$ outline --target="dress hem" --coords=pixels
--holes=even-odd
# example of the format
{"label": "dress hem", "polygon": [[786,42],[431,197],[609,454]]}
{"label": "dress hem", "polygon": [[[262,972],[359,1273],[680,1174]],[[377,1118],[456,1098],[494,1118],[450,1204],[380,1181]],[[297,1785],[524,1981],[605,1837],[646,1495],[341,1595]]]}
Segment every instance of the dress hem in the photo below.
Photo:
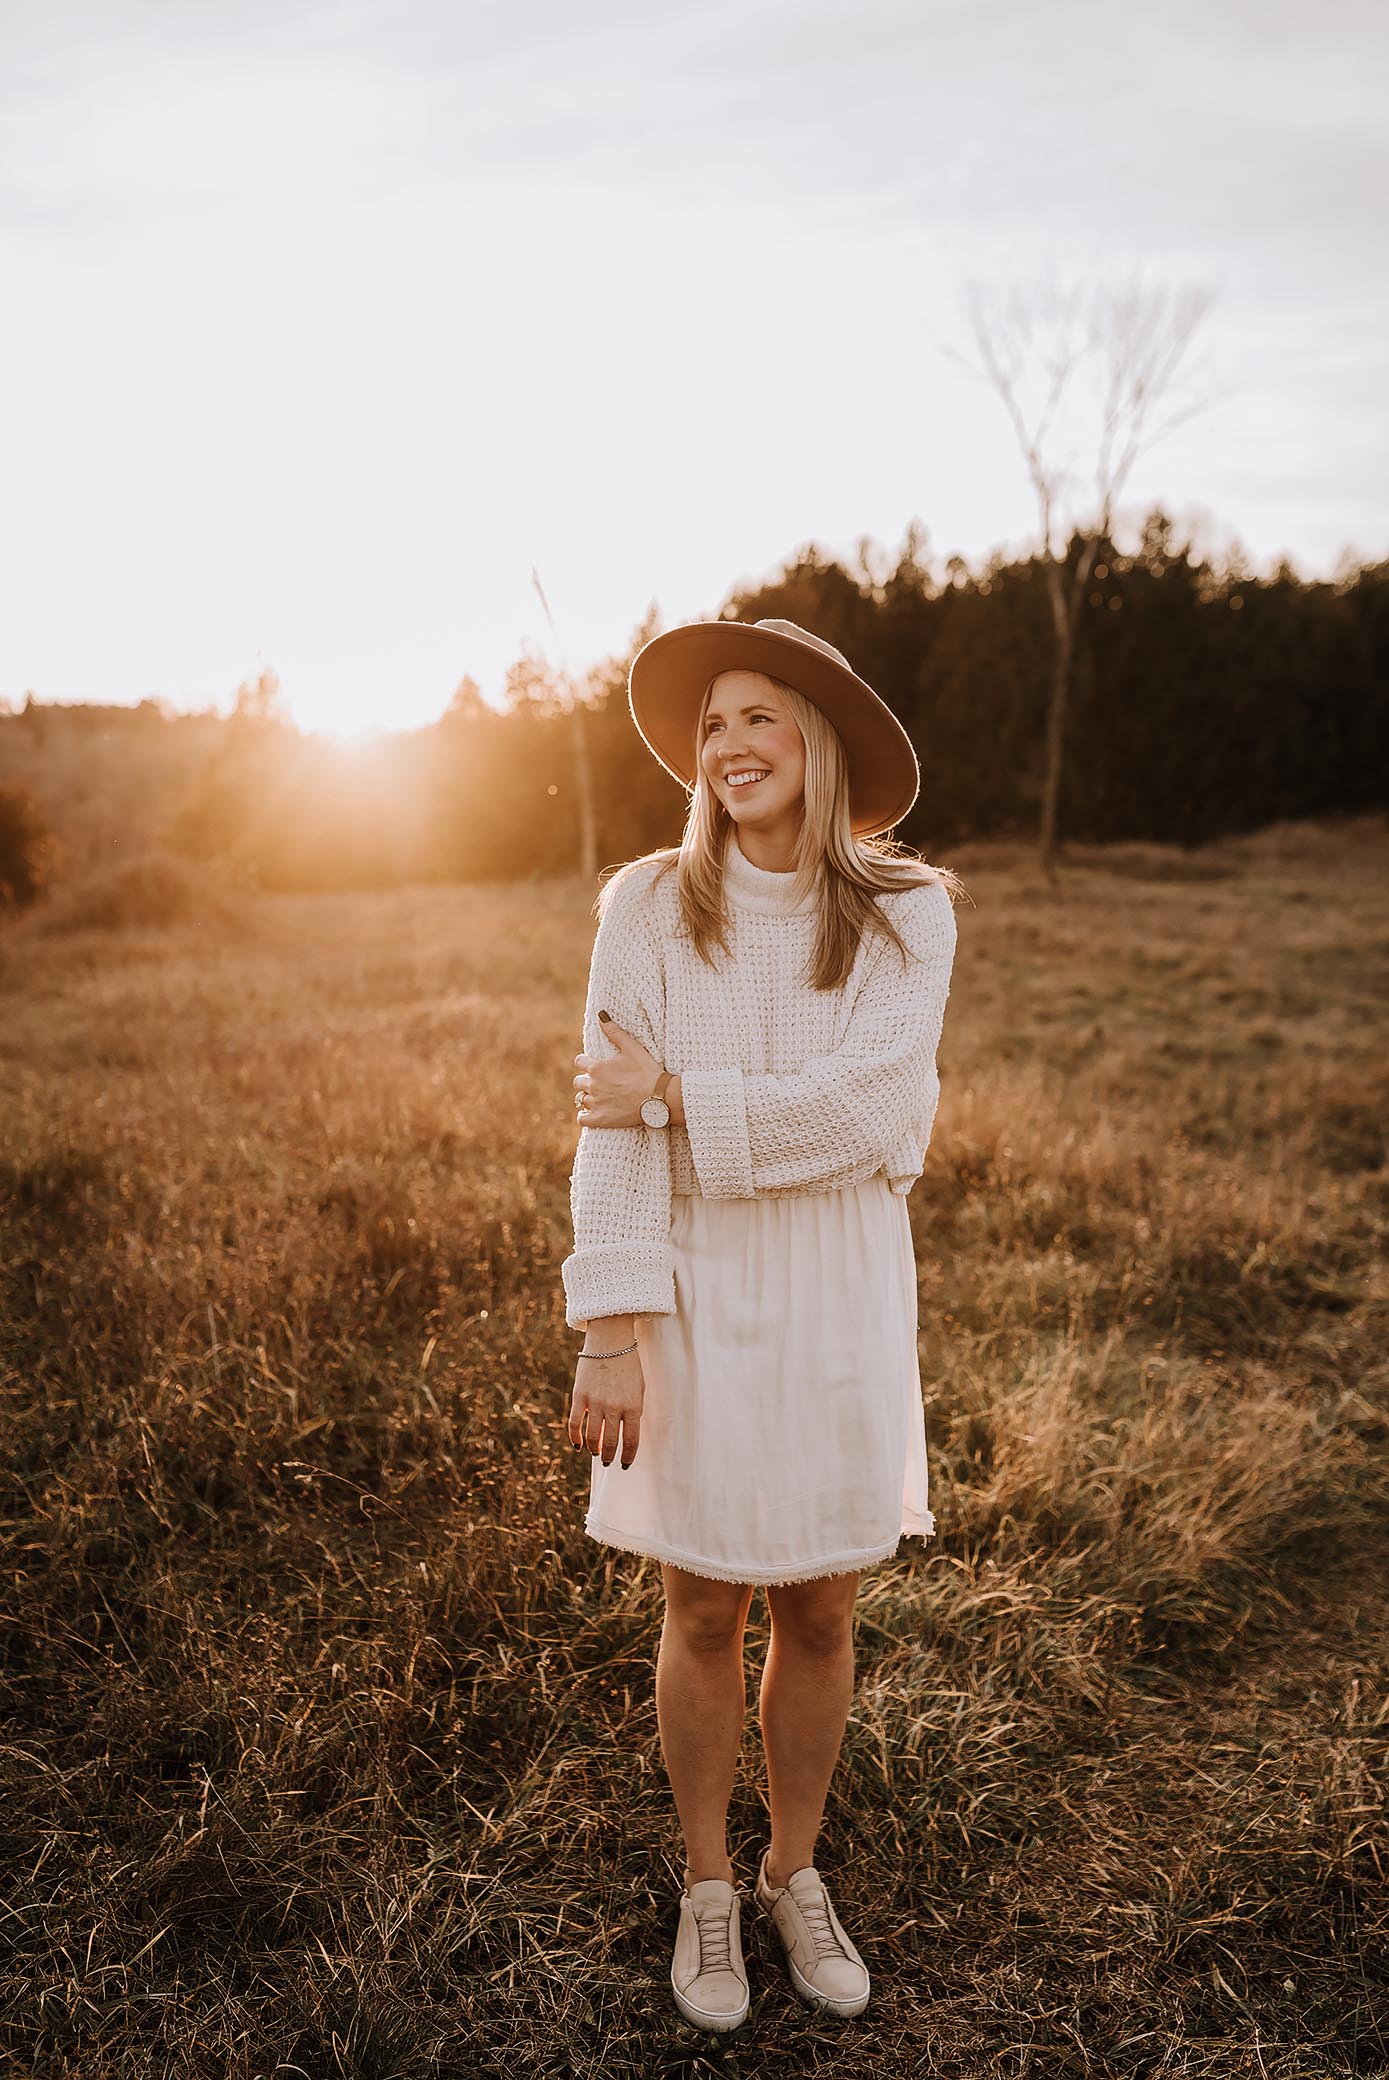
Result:
{"label": "dress hem", "polygon": [[703,1578],[761,1587],[797,1583],[859,1571],[894,1556],[902,1537],[934,1537],[934,1517],[927,1511],[925,1529],[900,1530],[889,1543],[856,1553],[834,1555],[826,1561],[812,1562],[808,1570],[769,1572],[763,1569],[727,1565],[694,1558],[653,1541],[641,1542],[602,1523],[590,1515],[583,1526],[588,1537],[621,1550],[662,1561]]}

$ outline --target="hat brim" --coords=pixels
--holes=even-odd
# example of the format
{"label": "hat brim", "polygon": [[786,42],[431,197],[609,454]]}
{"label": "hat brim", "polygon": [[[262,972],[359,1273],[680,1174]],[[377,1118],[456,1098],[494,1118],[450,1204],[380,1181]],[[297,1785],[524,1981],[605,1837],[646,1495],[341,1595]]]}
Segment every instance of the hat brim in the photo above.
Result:
{"label": "hat brim", "polygon": [[629,706],[634,724],[653,756],[687,789],[695,784],[697,760],[695,734],[706,687],[717,674],[733,670],[758,671],[779,679],[812,701],[829,719],[843,740],[848,764],[851,826],[856,836],[876,835],[902,820],[920,792],[920,768],[910,736],[885,702],[856,674],[810,644],[772,630],[729,620],[680,625],[652,639],[636,655],[629,674]]}

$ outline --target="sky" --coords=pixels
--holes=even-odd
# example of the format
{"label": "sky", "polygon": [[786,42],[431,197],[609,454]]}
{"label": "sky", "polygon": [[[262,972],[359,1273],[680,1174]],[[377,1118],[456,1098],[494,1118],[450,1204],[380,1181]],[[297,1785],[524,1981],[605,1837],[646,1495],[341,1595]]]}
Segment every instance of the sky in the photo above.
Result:
{"label": "sky", "polygon": [[[572,672],[624,650],[648,613],[665,626],[716,613],[734,584],[769,576],[809,541],[846,555],[863,535],[894,551],[915,520],[936,563],[1036,545],[1037,507],[1003,403],[968,361],[965,285],[1128,280],[1208,297],[1173,395],[1197,406],[1142,451],[1119,506],[1128,525],[1160,501],[1213,553],[1237,544],[1256,570],[1286,557],[1308,577],[1389,553],[1389,448],[1382,350],[1389,314],[1381,231],[1389,11],[1372,4],[1183,0],[1143,10],[1073,0],[430,0],[0,0],[0,702],[161,699],[173,708],[230,708],[238,683],[272,667],[297,722],[343,734],[432,721],[467,674],[494,700],[527,650]],[[1094,453],[1079,394],[1066,434],[1080,518]]]}

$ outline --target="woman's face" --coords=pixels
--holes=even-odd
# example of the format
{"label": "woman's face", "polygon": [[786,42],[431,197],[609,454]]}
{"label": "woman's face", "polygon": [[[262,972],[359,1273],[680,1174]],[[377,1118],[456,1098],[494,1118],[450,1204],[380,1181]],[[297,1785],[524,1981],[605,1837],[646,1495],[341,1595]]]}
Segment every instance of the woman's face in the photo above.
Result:
{"label": "woman's face", "polygon": [[[709,785],[739,825],[765,831],[786,823],[792,831],[800,821],[804,803],[805,741],[775,684],[762,673],[740,670],[721,673],[713,683],[703,725],[700,759]],[[763,775],[740,783],[733,776],[745,772]]]}

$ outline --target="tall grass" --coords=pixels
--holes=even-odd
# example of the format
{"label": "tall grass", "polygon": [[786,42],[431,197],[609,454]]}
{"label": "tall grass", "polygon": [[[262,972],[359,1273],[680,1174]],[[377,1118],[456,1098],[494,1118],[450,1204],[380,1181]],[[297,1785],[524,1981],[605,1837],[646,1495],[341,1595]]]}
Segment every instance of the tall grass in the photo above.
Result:
{"label": "tall grass", "polygon": [[[583,1536],[588,1464],[562,1436],[576,1341],[563,1322],[572,1064],[592,922],[581,885],[264,899],[242,914],[145,899],[0,936],[0,1364],[6,1432],[1,2069],[31,2076],[318,2076],[772,2074],[1325,2076],[1389,2072],[1386,1216],[1389,834],[1373,824],[1289,828],[1184,856],[1133,846],[1074,858],[1057,894],[1006,847],[952,855],[970,890],[941,1060],[944,1100],[926,1174],[912,1198],[938,1539],[865,1576],[857,1613],[858,1686],[818,1856],[876,1979],[864,2018],[822,2024],[796,2004],[767,1931],[750,1922],[753,2021],[729,2044],[692,2031],[668,1998],[680,1848],[656,1733],[651,1671],[661,1606],[659,1571]],[[751,1710],[730,1834],[744,1881],[765,1839],[765,1774]],[[747,1636],[750,1702],[767,1635],[759,1597]]]}

